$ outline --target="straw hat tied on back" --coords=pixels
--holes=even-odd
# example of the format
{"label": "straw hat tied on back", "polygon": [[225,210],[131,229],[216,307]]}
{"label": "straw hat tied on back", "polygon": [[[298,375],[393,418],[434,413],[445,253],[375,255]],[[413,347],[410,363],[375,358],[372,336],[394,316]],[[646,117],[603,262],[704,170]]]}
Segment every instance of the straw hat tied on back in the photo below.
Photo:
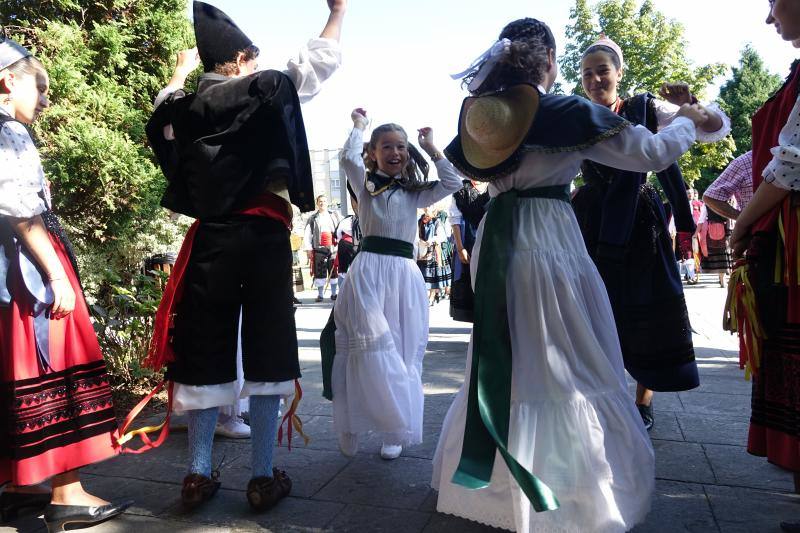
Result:
{"label": "straw hat tied on back", "polygon": [[533,124],[539,104],[539,91],[531,85],[516,85],[500,92],[489,95],[466,98],[460,120],[459,129],[464,156],[469,164],[480,169],[488,169],[500,164],[514,154],[525,139]]}

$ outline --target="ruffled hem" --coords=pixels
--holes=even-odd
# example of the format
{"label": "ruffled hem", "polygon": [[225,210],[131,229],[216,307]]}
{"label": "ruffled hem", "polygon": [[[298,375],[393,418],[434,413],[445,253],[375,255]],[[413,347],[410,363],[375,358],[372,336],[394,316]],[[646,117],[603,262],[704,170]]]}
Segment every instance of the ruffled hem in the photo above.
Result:
{"label": "ruffled hem", "polygon": [[523,533],[534,532],[582,533],[586,531],[613,533],[627,531],[648,516],[654,484],[654,461],[652,448],[631,400],[625,391],[597,391],[569,400],[512,403],[510,447],[515,458],[551,488],[561,503],[559,510],[536,514],[501,459],[497,456],[490,486],[479,490],[468,490],[450,482],[462,450],[466,398],[462,389],[448,413],[434,460],[433,488],[440,490],[437,510],[489,525]]}

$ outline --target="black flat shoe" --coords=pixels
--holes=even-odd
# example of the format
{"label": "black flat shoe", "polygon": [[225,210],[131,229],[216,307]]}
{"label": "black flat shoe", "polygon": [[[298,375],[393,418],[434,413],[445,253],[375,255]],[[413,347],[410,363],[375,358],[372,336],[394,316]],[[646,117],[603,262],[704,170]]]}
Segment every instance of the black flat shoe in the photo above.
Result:
{"label": "black flat shoe", "polygon": [[51,500],[51,494],[47,493],[32,494],[30,493],[3,492],[0,496],[0,521],[6,523],[15,520],[18,516],[20,511],[27,509],[33,511],[38,511],[44,508]]}
{"label": "black flat shoe", "polygon": [[122,513],[134,503],[131,500],[122,502],[109,504],[101,506],[81,506],[48,504],[45,508],[43,517],[48,529],[50,533],[65,531],[68,526],[86,527],[112,518]]}
{"label": "black flat shoe", "polygon": [[652,404],[647,406],[639,404],[636,405],[638,409],[646,430],[650,432],[654,425],[654,418]]}
{"label": "black flat shoe", "polygon": [[800,533],[800,523],[794,522],[781,522],[780,525],[782,531],[790,533]]}

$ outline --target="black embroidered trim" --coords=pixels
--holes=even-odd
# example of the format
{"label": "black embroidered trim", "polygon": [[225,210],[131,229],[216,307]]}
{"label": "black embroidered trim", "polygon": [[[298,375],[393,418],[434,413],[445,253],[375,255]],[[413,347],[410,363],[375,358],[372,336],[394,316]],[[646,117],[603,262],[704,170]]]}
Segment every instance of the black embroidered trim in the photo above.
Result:
{"label": "black embroidered trim", "polygon": [[18,388],[15,393],[14,409],[25,409],[29,407],[35,407],[38,403],[61,396],[68,392],[74,392],[80,389],[87,389],[109,383],[109,379],[104,369],[96,371],[93,375],[78,378],[74,377],[69,377],[63,380],[59,386],[44,385],[22,392]]}
{"label": "black embroidered trim", "polygon": [[0,385],[0,430],[7,436],[0,444],[0,455],[20,459],[32,457],[51,449],[75,443],[87,438],[112,431],[117,427],[109,381],[104,362],[100,361],[75,366],[59,372]]}
{"label": "black embroidered trim", "polygon": [[[18,427],[19,433],[11,435],[11,444],[13,448],[28,446],[47,439],[74,431],[84,427],[96,424],[100,422],[117,421],[110,400],[106,402],[92,402],[93,405],[83,404],[76,406],[74,412],[69,414],[69,418],[50,424],[35,431],[22,432]],[[81,407],[90,407],[90,411],[82,410]]]}
{"label": "black embroidered trim", "polygon": [[[80,442],[96,436],[114,432],[118,427],[115,419],[98,424],[86,427],[82,427],[74,431],[51,438],[34,445],[11,449],[7,453],[0,452],[0,455],[5,455],[15,460],[21,460],[35,457],[50,450],[66,446]],[[109,436],[109,447],[111,444],[111,439]]]}
{"label": "black embroidered trim", "polygon": [[800,360],[797,356],[800,351],[800,325],[790,325],[779,329],[768,339],[763,342],[762,364],[758,374],[753,378],[752,409],[751,422],[796,438],[800,438],[800,397],[796,385],[797,381],[800,377]]}

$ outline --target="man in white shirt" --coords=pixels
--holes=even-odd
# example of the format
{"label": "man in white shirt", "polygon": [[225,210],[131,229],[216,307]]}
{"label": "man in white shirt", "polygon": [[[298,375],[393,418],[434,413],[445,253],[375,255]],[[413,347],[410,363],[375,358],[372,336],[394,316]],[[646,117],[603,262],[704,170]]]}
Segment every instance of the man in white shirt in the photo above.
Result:
{"label": "man in white shirt", "polygon": [[328,282],[331,287],[331,300],[336,300],[338,289],[338,275],[334,265],[336,253],[336,240],[335,235],[336,229],[341,219],[337,213],[328,210],[328,200],[325,195],[321,195],[316,198],[317,211],[309,219],[306,225],[303,250],[307,251],[309,262],[312,266],[312,272],[315,285],[318,291],[316,302],[322,302],[324,298],[324,291]]}

